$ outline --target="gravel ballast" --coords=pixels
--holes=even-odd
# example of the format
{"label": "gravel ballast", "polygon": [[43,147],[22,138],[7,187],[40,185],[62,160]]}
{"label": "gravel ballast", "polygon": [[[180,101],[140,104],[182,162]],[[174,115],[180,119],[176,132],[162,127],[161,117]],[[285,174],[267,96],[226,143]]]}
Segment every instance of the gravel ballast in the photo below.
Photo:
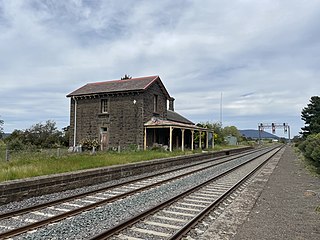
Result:
{"label": "gravel ballast", "polygon": [[[224,170],[227,165],[231,166],[246,161],[247,157],[240,157],[237,160],[217,166],[197,174],[178,180],[171,184],[167,184],[132,196],[115,202],[91,211],[88,211],[66,220],[46,227],[37,231],[32,234],[22,235],[14,239],[87,239],[98,233],[103,229],[109,228],[126,219],[160,202],[186,190],[218,174]],[[251,155],[258,155],[258,153],[254,153]]]}

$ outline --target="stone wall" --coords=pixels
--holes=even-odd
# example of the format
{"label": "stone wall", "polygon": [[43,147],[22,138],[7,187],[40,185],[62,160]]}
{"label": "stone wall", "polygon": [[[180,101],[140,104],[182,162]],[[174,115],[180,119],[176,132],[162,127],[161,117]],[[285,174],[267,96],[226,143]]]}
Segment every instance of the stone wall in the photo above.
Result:
{"label": "stone wall", "polygon": [[[148,121],[154,116],[161,118],[166,118],[167,116],[167,99],[165,95],[163,93],[158,83],[156,81],[156,83],[149,87],[147,91],[144,94],[144,120],[143,118],[144,123]],[[156,114],[154,111],[153,101],[154,95],[158,95],[158,111]]]}
{"label": "stone wall", "polygon": [[[131,146],[139,146],[139,148],[143,148],[144,123],[148,121],[154,116],[162,118],[166,118],[167,110],[167,99],[157,82],[156,82],[144,91],[138,92],[130,92],[114,94],[108,94],[84,97],[77,97],[76,122],[77,127],[76,136],[76,145],[78,145],[82,139],[87,138],[100,140],[101,128],[107,130],[109,144],[108,145],[109,148],[117,148],[120,146],[121,149],[128,148]],[[70,109],[70,139],[69,144],[73,147],[74,139],[74,128],[75,106],[75,100],[71,98]],[[101,99],[108,99],[109,109],[108,113],[101,113]],[[154,95],[158,95],[158,110],[156,114],[154,111],[154,107],[153,103]]]}
{"label": "stone wall", "polygon": [[[76,127],[77,125],[76,134],[76,145],[78,145],[82,139],[86,138],[93,139],[99,139],[100,137],[99,120],[99,115],[101,111],[101,98],[83,98],[81,99],[76,99],[77,104],[76,113]],[[70,142],[69,140],[70,146],[73,146],[74,136],[74,126],[75,104],[75,100],[71,99],[70,114]],[[104,120],[108,123],[109,121],[108,119]]]}
{"label": "stone wall", "polygon": [[143,99],[142,94],[138,93],[133,94],[123,95],[117,95],[110,98],[110,113],[109,138],[109,147],[116,147],[127,148],[132,145],[143,147],[143,120],[142,122],[143,115]]}

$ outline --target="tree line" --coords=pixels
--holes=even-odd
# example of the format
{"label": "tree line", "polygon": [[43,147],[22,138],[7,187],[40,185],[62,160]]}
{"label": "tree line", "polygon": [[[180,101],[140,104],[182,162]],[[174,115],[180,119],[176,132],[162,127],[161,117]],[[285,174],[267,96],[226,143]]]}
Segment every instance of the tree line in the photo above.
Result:
{"label": "tree line", "polygon": [[13,150],[22,150],[40,148],[55,148],[69,145],[69,136],[68,131],[69,127],[63,128],[61,132],[56,126],[56,121],[48,120],[44,123],[38,123],[25,130],[15,130],[7,137],[3,139],[3,123],[4,124],[3,120],[0,120],[0,140],[2,138],[8,149]]}
{"label": "tree line", "polygon": [[[228,136],[232,136],[236,137],[238,142],[241,142],[245,140],[241,135],[237,128],[234,126],[230,126],[222,127],[222,124],[219,122],[202,122],[197,124],[198,127],[207,128],[214,131],[214,143],[220,145],[226,144],[225,139]],[[195,132],[195,143],[199,143],[199,133]],[[202,134],[201,138],[204,143],[205,140],[205,133],[202,133]]]}
{"label": "tree line", "polygon": [[[51,148],[65,146],[69,146],[69,127],[62,128],[62,131],[58,130],[55,121],[49,120],[44,123],[38,123],[25,130],[14,130],[11,135],[3,139],[4,134],[3,129],[4,121],[0,118],[0,140],[4,141],[9,149],[20,150],[31,148]],[[305,122],[305,126],[301,127],[300,137],[295,137],[296,146],[301,150],[304,156],[320,166],[320,96],[312,96],[308,105],[302,109],[301,115],[301,119]],[[196,124],[200,127],[205,127],[214,131],[214,139],[216,144],[224,144],[224,138],[229,135],[237,137],[239,143],[244,140],[235,126],[227,126],[223,128],[220,123],[214,123],[206,122]],[[199,139],[195,140],[199,141],[200,136],[195,136]],[[200,137],[204,139],[204,135]]]}

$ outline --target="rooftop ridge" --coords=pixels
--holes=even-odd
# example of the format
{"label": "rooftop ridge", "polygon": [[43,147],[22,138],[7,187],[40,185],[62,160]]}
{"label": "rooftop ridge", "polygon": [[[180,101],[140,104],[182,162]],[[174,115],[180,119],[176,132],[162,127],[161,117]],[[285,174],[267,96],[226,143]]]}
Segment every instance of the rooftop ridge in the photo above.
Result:
{"label": "rooftop ridge", "polygon": [[158,81],[160,87],[167,98],[171,98],[169,94],[165,88],[158,75],[154,75],[152,76],[148,76],[132,78],[128,79],[110,80],[88,83],[72,92],[67,95],[67,97],[86,95],[90,94],[99,93],[125,92],[128,91],[144,91],[148,88],[153,84],[154,84]]}
{"label": "rooftop ridge", "polygon": [[122,82],[133,81],[133,80],[136,81],[143,80],[149,78],[155,78],[155,79],[159,76],[157,75],[152,75],[154,76],[139,77],[127,79],[110,80],[106,80],[98,82],[87,83],[86,85],[96,85],[108,83]]}

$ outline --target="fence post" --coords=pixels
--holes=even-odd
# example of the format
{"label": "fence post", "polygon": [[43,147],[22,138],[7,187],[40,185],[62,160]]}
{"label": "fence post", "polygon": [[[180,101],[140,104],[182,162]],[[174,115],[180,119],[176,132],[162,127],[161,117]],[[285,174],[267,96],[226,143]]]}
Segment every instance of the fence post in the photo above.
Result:
{"label": "fence post", "polygon": [[60,155],[60,148],[57,148],[57,156],[59,159]]}
{"label": "fence post", "polygon": [[10,158],[9,154],[9,150],[7,146],[6,151],[6,161],[7,161],[11,160],[8,158]]}

